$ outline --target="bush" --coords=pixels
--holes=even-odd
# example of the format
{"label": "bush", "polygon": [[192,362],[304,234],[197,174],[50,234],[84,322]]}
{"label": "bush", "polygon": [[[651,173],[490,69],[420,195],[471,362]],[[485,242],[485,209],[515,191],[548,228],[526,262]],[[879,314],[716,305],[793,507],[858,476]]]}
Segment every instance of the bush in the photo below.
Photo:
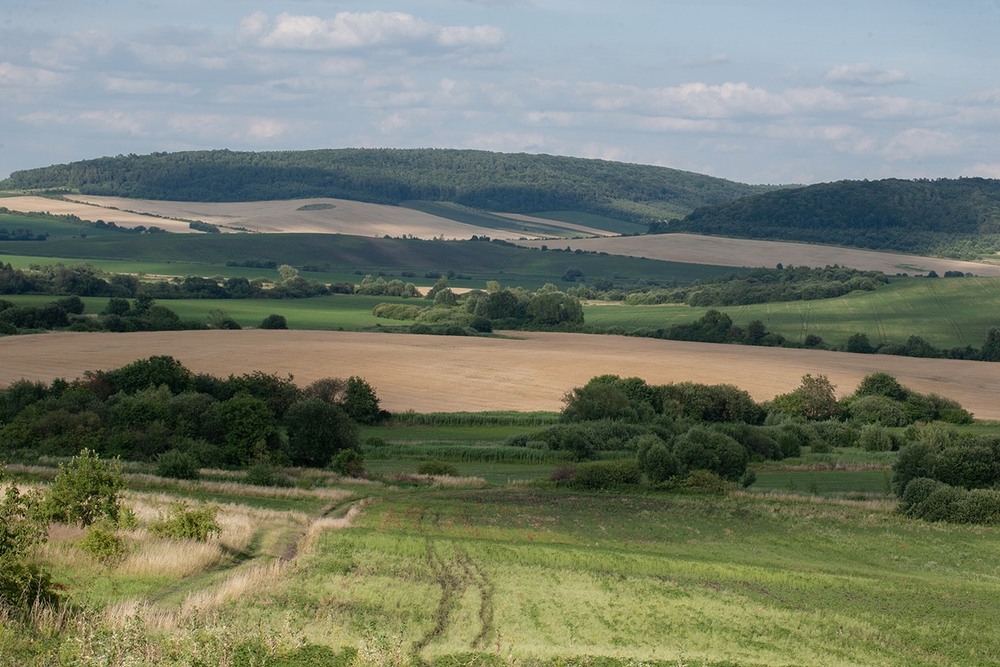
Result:
{"label": "bush", "polygon": [[662,483],[678,474],[680,466],[676,456],[670,451],[666,443],[657,436],[651,434],[642,436],[636,439],[636,447],[640,469],[651,483],[656,484]]}
{"label": "bush", "polygon": [[936,450],[933,445],[922,442],[917,442],[902,448],[893,467],[892,486],[897,495],[903,496],[912,481],[919,479],[927,479],[932,477],[936,458]]}
{"label": "bush", "polygon": [[[44,515],[42,497],[36,493],[22,493],[12,484],[7,489],[0,503],[0,611],[4,608],[26,611],[37,601],[49,602],[56,599],[48,572],[28,560],[36,547],[47,539],[47,522]],[[0,480],[4,472],[0,467]]]}
{"label": "bush", "polygon": [[896,441],[890,432],[884,427],[878,424],[867,424],[861,431],[858,441],[859,446],[866,451],[891,451],[896,448]]}
{"label": "bush", "polygon": [[697,469],[690,472],[685,478],[681,486],[682,491],[697,493],[707,493],[723,495],[735,488],[735,485],[730,482],[723,479],[718,475],[710,471],[701,469]]}
{"label": "bush", "polygon": [[365,476],[365,470],[363,457],[359,452],[353,449],[345,449],[338,452],[331,461],[329,467],[332,471],[342,476],[359,478]]}
{"label": "bush", "polygon": [[53,520],[65,523],[73,523],[86,527],[103,518],[117,523],[121,512],[120,493],[126,486],[120,463],[116,460],[103,460],[93,451],[84,449],[67,464],[61,466],[49,490],[46,506],[48,516]]}
{"label": "bush", "polygon": [[111,565],[123,559],[127,551],[125,540],[115,532],[114,527],[103,524],[91,526],[84,538],[79,543],[79,548],[105,565]]}
{"label": "bush", "polygon": [[908,415],[908,406],[898,401],[883,395],[869,394],[851,400],[848,407],[848,413],[851,419],[867,424],[877,423],[886,426],[900,426],[917,421]]}
{"label": "bush", "polygon": [[730,480],[737,480],[746,472],[749,457],[745,448],[729,436],[706,427],[696,426],[676,438],[673,445],[673,452],[679,463],[682,471],[707,470],[723,478]]}
{"label": "bush", "polygon": [[459,475],[457,468],[452,464],[440,461],[426,461],[419,464],[417,468],[417,473],[420,474],[436,476],[451,476],[455,477]]}
{"label": "bush", "polygon": [[592,490],[610,489],[637,484],[641,481],[641,474],[638,462],[632,458],[627,460],[605,461],[594,461],[583,463],[577,466],[570,484],[577,488]]}
{"label": "bush", "polygon": [[264,318],[264,319],[259,326],[260,329],[281,330],[288,329],[287,320],[283,315],[277,314],[271,314]]}
{"label": "bush", "polygon": [[246,472],[244,480],[247,484],[258,486],[283,487],[290,487],[291,483],[285,475],[280,472],[277,468],[269,463],[263,462],[258,462],[249,467]]}
{"label": "bush", "polygon": [[169,514],[150,524],[149,529],[151,533],[159,537],[181,540],[207,541],[212,534],[217,535],[221,534],[221,528],[216,519],[218,508],[205,505],[193,508],[180,503],[173,506]]}
{"label": "bush", "polygon": [[162,477],[191,480],[199,478],[199,468],[197,459],[190,453],[174,449],[166,451],[157,458],[156,467],[156,474]]}

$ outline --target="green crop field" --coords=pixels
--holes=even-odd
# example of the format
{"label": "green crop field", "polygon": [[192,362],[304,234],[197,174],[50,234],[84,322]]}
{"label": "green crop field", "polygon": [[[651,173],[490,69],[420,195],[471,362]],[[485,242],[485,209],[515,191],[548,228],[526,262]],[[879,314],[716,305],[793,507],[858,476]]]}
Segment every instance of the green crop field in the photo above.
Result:
{"label": "green crop field", "polygon": [[365,273],[412,274],[404,280],[432,284],[425,274],[454,272],[467,277],[450,280],[457,287],[484,287],[487,280],[535,289],[547,282],[559,283],[569,268],[581,270],[587,280],[605,279],[623,283],[651,280],[667,284],[684,284],[732,273],[733,268],[661,261],[602,254],[555,251],[559,241],[553,241],[553,251],[540,251],[480,241],[423,241],[412,239],[388,239],[330,234],[142,234],[107,233],[99,235],[88,233],[86,238],[54,238],[41,242],[0,241],[0,255],[7,263],[20,254],[31,256],[31,264],[122,261],[117,267],[132,273],[175,275],[237,275],[248,277],[269,274],[259,269],[232,273],[226,263],[262,260],[301,267],[315,267],[316,271],[305,272],[304,276],[329,282],[348,279],[358,283]]}
{"label": "green crop field", "polygon": [[[856,292],[840,298],[808,301],[799,301],[716,308],[729,314],[738,326],[759,318],[770,329],[793,341],[802,341],[807,334],[818,334],[829,344],[842,345],[854,333],[866,333],[874,345],[882,341],[905,342],[910,335],[919,335],[938,347],[980,346],[989,327],[1000,325],[1000,277],[954,279],[915,279],[897,280],[873,292]],[[597,327],[620,327],[626,330],[664,327],[683,322],[690,322],[702,316],[708,309],[674,305],[650,306],[634,306],[616,304],[585,306],[586,324]]]}

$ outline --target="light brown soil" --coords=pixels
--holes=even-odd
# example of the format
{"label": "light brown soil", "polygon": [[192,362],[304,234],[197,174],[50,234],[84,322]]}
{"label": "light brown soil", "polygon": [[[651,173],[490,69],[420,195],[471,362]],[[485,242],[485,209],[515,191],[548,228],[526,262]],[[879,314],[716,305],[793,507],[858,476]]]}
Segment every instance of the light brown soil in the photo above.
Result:
{"label": "light brown soil", "polygon": [[376,388],[385,409],[396,411],[558,410],[565,393],[596,375],[608,373],[641,377],[655,384],[684,381],[736,384],[761,401],[796,388],[805,373],[827,374],[842,396],[852,392],[863,376],[875,371],[886,371],[914,390],[936,393],[957,400],[981,419],[1000,419],[1000,365],[990,363],[692,343],[611,336],[551,333],[523,333],[509,339],[338,332],[245,330],[123,334],[105,333],[60,333],[0,338],[0,386],[21,378],[49,381],[57,377],[74,378],[91,369],[111,369],[150,355],[172,355],[194,371],[223,375],[260,370],[284,375],[290,373],[300,385],[325,377],[363,376]]}
{"label": "light brown soil", "polygon": [[[690,234],[662,234],[657,235],[568,240],[559,242],[559,246],[629,256],[671,261],[738,267],[774,267],[779,263],[785,265],[822,267],[835,264],[859,269],[880,271],[892,275],[899,273],[917,274],[933,270],[940,275],[949,270],[966,272],[986,276],[1000,275],[1000,265],[988,264],[893,253],[887,253],[850,248],[784,242],[738,239]],[[521,241],[520,245],[539,248],[545,241]]]}
{"label": "light brown soil", "polygon": [[[407,235],[419,238],[467,239],[485,232],[491,237],[510,240],[533,236],[522,231],[488,229],[455,221],[406,208],[344,200],[320,198],[274,201],[213,203],[147,200],[88,195],[70,195],[71,202],[31,196],[4,198],[0,204],[12,210],[27,212],[49,212],[55,214],[72,214],[89,221],[101,219],[124,226],[155,225],[172,232],[191,232],[187,221],[196,220],[219,226],[222,231],[246,230],[265,233],[333,233],[380,237],[386,235],[397,237]],[[563,227],[576,234],[606,234],[600,231],[577,225],[544,220],[546,224]],[[301,211],[302,206],[326,205],[331,208]]]}
{"label": "light brown soil", "polygon": [[[156,226],[167,231],[177,233],[187,233],[192,231],[188,222],[163,218],[78,202],[58,200],[39,196],[18,196],[1,198],[0,205],[10,210],[28,213],[35,212],[50,213],[54,215],[74,215],[85,221],[103,220],[107,222],[115,222],[117,225],[130,228],[142,225],[147,227]],[[135,208],[124,205],[119,208],[135,210]]]}

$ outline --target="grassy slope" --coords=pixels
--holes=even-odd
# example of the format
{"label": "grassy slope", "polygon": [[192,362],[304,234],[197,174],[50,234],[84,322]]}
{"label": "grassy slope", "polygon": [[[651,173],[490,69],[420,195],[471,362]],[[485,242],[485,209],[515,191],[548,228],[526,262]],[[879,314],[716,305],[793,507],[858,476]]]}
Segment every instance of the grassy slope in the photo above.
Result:
{"label": "grassy slope", "polygon": [[879,504],[833,504],[783,498],[626,497],[525,490],[446,491],[389,498],[369,508],[358,528],[325,536],[320,554],[274,599],[298,601],[300,613],[321,602],[337,610],[323,631],[363,641],[366,634],[387,638],[404,650],[421,644],[435,628],[443,588],[453,604],[424,649],[425,655],[455,654],[476,648],[518,658],[593,655],[674,660],[736,661],[740,664],[888,665],[982,664],[1000,651],[1000,638],[993,630],[1000,613],[993,601],[1000,590],[993,554],[999,545],[997,531],[978,528],[931,526],[897,518]]}
{"label": "grassy slope", "polygon": [[[896,281],[873,292],[859,292],[835,299],[790,302],[717,308],[729,314],[738,326],[755,319],[763,321],[768,327],[794,341],[800,341],[809,333],[817,334],[830,344],[843,344],[854,332],[866,333],[874,345],[881,341],[904,342],[910,335],[920,335],[938,347],[980,346],[989,327],[1000,325],[1000,278],[970,278],[966,279],[917,279]],[[627,329],[664,327],[676,323],[693,321],[709,309],[674,305],[656,306],[601,305],[585,307],[586,322],[594,327],[619,326]]]}
{"label": "grassy slope", "polygon": [[13,263],[18,255],[30,256],[33,263],[54,262],[88,261],[115,270],[156,274],[172,274],[266,276],[274,272],[258,269],[235,271],[225,263],[261,259],[299,267],[311,265],[322,270],[309,278],[347,280],[357,272],[410,271],[421,279],[426,272],[455,270],[475,278],[466,285],[456,281],[456,286],[484,286],[486,280],[497,279],[504,283],[536,287],[550,281],[558,282],[568,268],[580,268],[589,279],[603,278],[636,281],[641,279],[686,283],[733,271],[727,268],[584,253],[543,252],[484,242],[442,242],[316,234],[137,235],[86,229],[86,238],[79,238],[81,226],[38,219],[37,225],[19,224],[23,228],[53,233],[45,242],[0,242],[0,257]]}

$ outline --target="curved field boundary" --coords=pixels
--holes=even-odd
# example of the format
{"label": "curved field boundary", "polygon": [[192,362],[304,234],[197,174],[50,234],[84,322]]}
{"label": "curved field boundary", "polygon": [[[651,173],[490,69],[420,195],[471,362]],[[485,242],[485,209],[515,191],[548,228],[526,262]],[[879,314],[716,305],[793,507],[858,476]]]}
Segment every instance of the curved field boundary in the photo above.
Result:
{"label": "curved field boundary", "polygon": [[[1000,265],[874,251],[845,247],[799,243],[755,240],[678,233],[671,234],[568,240],[558,240],[558,247],[576,249],[652,259],[722,266],[774,268],[779,262],[786,266],[805,266],[820,267],[838,265],[864,270],[875,270],[891,275],[899,273],[917,274],[935,270],[940,276],[946,271],[958,271],[984,276],[1000,276]],[[553,241],[518,241],[519,245],[530,247],[553,246]]]}
{"label": "curved field boundary", "polygon": [[828,375],[841,396],[851,393],[865,374],[885,370],[913,389],[953,398],[982,419],[1000,419],[1000,364],[993,363],[681,342],[614,336],[554,333],[517,333],[515,338],[486,338],[319,331],[217,330],[145,333],[54,333],[0,338],[0,386],[19,379],[46,380],[80,377],[86,370],[111,369],[150,355],[172,355],[194,371],[225,376],[258,370],[292,376],[302,385],[323,377],[363,376],[376,388],[384,408],[393,411],[559,410],[563,395],[596,375],[609,373],[641,377],[655,384],[685,381],[733,384],[750,392],[759,401],[796,388],[805,373]]}

